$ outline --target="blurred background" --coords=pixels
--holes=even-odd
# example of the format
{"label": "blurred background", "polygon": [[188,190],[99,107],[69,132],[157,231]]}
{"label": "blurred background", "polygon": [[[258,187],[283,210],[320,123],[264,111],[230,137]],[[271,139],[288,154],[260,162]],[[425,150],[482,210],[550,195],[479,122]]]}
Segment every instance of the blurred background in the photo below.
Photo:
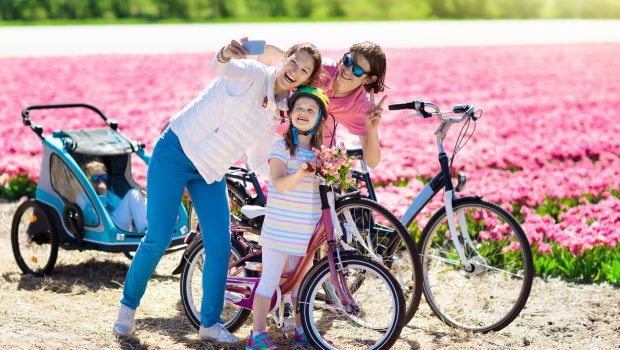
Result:
{"label": "blurred background", "polygon": [[3,25],[14,24],[50,23],[56,24],[80,22],[89,23],[207,22],[224,21],[261,21],[338,20],[415,20],[438,19],[488,19],[579,18],[620,18],[620,1],[614,0],[417,0],[277,0],[270,1],[251,0],[0,0],[0,17]]}

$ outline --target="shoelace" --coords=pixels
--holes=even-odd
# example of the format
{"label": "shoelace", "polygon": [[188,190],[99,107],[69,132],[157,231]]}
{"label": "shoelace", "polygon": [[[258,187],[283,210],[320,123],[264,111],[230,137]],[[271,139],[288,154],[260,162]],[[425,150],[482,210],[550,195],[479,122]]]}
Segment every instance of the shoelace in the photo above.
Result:
{"label": "shoelace", "polygon": [[273,344],[271,340],[266,333],[261,333],[255,338],[262,340],[263,344],[269,347],[273,346]]}

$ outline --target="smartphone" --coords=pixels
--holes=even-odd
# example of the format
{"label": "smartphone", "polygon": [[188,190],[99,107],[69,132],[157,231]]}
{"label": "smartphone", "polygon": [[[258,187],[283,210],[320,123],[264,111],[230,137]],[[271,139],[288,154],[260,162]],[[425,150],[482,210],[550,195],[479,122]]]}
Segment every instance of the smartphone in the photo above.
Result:
{"label": "smartphone", "polygon": [[248,55],[260,55],[264,53],[265,46],[266,42],[265,40],[249,40],[247,41],[241,41],[241,44],[247,49],[248,53]]}

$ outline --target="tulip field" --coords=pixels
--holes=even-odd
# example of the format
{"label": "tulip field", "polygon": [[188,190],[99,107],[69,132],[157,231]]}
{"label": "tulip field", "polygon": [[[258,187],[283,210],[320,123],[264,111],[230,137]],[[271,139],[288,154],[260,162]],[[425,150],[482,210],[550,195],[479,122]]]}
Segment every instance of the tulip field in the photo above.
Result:
{"label": "tulip field", "polygon": [[[506,208],[520,221],[533,247],[536,273],[544,277],[560,277],[571,281],[620,283],[620,125],[618,115],[620,108],[620,44],[573,44],[569,45],[469,47],[411,49],[388,49],[387,103],[406,102],[415,99],[430,101],[448,111],[455,104],[472,104],[482,111],[482,118],[476,123],[473,135],[454,159],[454,171],[467,173],[468,179],[464,194],[479,195]],[[33,181],[38,180],[42,150],[41,140],[21,123],[20,111],[26,106],[36,104],[84,102],[98,107],[110,118],[118,121],[122,132],[132,138],[145,142],[150,151],[164,122],[193,98],[214,76],[209,66],[213,53],[205,54],[139,55],[113,55],[36,58],[0,58],[0,106],[1,138],[0,186],[6,191],[10,180],[24,174]],[[437,151],[433,133],[438,124],[436,119],[404,119],[406,111],[389,111],[385,108],[381,124],[382,156],[381,165],[372,171],[380,202],[398,214],[402,214],[418,191],[438,170]],[[103,125],[96,115],[81,111],[56,110],[47,112],[33,111],[30,118],[48,133],[53,130],[97,127]],[[417,221],[417,232],[440,203],[432,202]],[[446,143],[449,156],[460,129],[459,125],[452,128]],[[133,176],[144,185],[146,169],[136,161]],[[326,51],[323,56],[338,57],[342,52]]]}

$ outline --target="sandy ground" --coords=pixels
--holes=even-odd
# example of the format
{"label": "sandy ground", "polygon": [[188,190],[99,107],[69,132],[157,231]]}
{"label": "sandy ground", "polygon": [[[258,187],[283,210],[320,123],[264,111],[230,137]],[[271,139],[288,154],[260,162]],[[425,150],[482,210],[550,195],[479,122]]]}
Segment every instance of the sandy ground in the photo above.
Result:
{"label": "sandy ground", "polygon": [[0,57],[15,56],[52,56],[127,53],[146,54],[196,52],[214,52],[229,40],[248,36],[252,39],[264,39],[271,43],[284,48],[301,41],[310,41],[321,49],[340,50],[356,42],[370,40],[388,48],[541,44],[578,43],[620,43],[620,20],[505,20],[489,21],[415,21],[367,22],[287,23],[188,24],[150,25],[45,26],[27,27],[0,27]]}
{"label": "sandy ground", "polygon": [[[95,252],[60,251],[55,271],[51,277],[39,278],[21,274],[14,260],[10,245],[10,226],[16,203],[2,203],[0,207],[0,276],[0,349],[216,349],[220,347],[198,340],[197,333],[187,320],[181,308],[179,290],[179,277],[169,275],[179,258],[178,253],[165,257],[150,284],[137,315],[137,332],[135,338],[119,339],[112,334],[111,330],[129,261],[121,255]],[[438,322],[424,302],[411,323],[404,328],[400,339],[393,348],[400,349],[620,349],[620,289],[605,285],[577,285],[555,280],[550,282],[535,278],[533,290],[525,309],[512,324],[500,332],[485,335],[471,334],[449,328]],[[277,346],[290,350],[290,344],[272,329]],[[244,341],[249,333],[250,326],[246,325],[236,332]],[[243,344],[229,348],[244,349]]]}

